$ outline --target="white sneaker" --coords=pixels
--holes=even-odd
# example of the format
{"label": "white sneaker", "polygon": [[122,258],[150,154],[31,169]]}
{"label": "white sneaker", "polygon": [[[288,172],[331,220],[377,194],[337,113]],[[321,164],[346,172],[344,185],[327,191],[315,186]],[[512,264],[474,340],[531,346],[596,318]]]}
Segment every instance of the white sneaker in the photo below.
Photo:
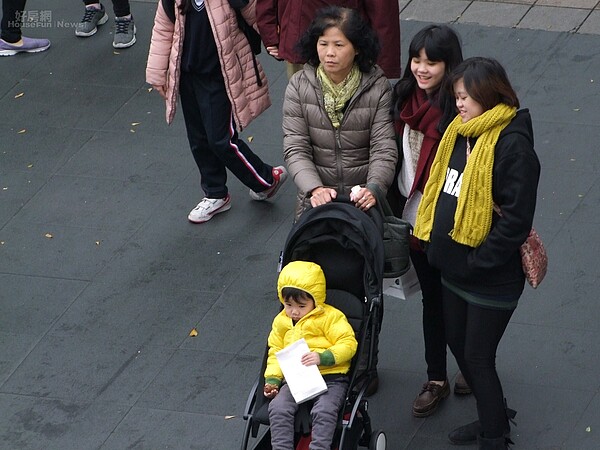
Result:
{"label": "white sneaker", "polygon": [[215,199],[203,198],[201,202],[189,213],[188,218],[190,222],[197,223],[203,223],[211,219],[216,214],[227,211],[231,208],[230,195],[228,194],[224,199]]}
{"label": "white sneaker", "polygon": [[271,198],[275,196],[275,195],[288,178],[288,174],[286,170],[283,166],[279,166],[272,169],[272,173],[274,181],[272,186],[264,191],[260,192],[256,192],[252,190],[250,190],[249,194],[252,199],[258,201],[263,201]]}

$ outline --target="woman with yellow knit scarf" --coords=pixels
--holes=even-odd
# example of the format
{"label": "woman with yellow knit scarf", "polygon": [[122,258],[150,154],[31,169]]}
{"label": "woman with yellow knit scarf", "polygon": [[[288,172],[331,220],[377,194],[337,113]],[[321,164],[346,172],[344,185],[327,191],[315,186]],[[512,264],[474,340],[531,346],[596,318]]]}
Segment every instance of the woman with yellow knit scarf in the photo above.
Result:
{"label": "woman with yellow knit scarf", "polygon": [[[532,227],[541,165],[533,148],[533,132],[530,114],[527,109],[519,110],[519,101],[502,66],[494,59],[477,57],[465,60],[452,72],[451,81],[459,114],[450,124],[442,137],[418,211],[414,233],[423,243],[429,263],[440,270],[443,287],[443,306],[447,342],[477,401],[478,420],[456,429],[448,435],[453,444],[466,444],[477,441],[480,449],[506,449],[511,442],[509,421],[516,413],[506,407],[503,391],[495,367],[496,350],[524,288],[525,280],[519,250]],[[502,214],[494,212],[498,207]]]}

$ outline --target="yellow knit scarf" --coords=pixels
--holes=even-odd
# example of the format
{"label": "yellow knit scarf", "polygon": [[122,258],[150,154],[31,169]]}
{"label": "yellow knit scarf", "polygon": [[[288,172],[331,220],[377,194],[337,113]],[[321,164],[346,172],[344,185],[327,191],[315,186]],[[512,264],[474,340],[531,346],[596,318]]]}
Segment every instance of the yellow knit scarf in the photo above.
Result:
{"label": "yellow knit scarf", "polygon": [[500,133],[516,115],[516,108],[502,104],[498,105],[465,123],[461,123],[461,117],[457,116],[449,125],[441,140],[430,171],[430,176],[426,185],[423,197],[419,205],[414,234],[419,239],[429,242],[438,198],[445,181],[448,166],[458,134],[468,137],[478,137],[477,141],[467,161],[464,171],[454,219],[454,227],[450,234],[453,240],[461,244],[477,247],[484,241],[491,227],[493,207],[492,188],[492,176],[495,148]]}
{"label": "yellow knit scarf", "polygon": [[350,72],[341,83],[335,84],[327,75],[321,63],[317,69],[317,76],[321,82],[324,98],[324,107],[333,124],[334,128],[339,128],[343,117],[343,111],[347,101],[351,99],[359,87],[361,79],[361,72],[355,63]]}

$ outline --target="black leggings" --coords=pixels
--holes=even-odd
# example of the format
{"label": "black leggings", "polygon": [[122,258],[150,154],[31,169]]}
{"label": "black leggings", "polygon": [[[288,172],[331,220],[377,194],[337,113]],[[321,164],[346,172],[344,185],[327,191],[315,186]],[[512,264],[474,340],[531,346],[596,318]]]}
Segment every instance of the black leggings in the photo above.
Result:
{"label": "black leggings", "polygon": [[[113,6],[113,10],[116,17],[122,17],[130,15],[130,7],[129,0],[112,0]],[[100,0],[83,0],[84,4],[87,5],[97,3],[101,3]]]}
{"label": "black leggings", "polygon": [[21,38],[21,28],[23,11],[27,0],[2,0],[2,10],[1,33],[0,38],[10,43],[17,43]]}
{"label": "black leggings", "polygon": [[496,371],[495,361],[497,348],[514,310],[501,310],[484,308],[469,303],[447,288],[443,286],[444,316],[447,342],[476,399],[479,419],[484,437],[491,438],[501,437],[509,428],[505,408],[503,390]]}

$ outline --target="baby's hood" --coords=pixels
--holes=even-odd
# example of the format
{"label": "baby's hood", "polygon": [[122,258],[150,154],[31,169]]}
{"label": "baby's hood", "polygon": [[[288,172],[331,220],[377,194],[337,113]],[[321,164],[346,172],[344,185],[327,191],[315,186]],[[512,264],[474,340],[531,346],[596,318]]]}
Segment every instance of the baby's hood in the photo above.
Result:
{"label": "baby's hood", "polygon": [[321,306],[325,303],[326,295],[326,283],[324,274],[320,266],[316,263],[304,261],[292,261],[285,266],[280,273],[278,280],[278,295],[279,299],[283,304],[282,289],[286,287],[290,287],[300,289],[309,293],[314,299],[317,306]]}

